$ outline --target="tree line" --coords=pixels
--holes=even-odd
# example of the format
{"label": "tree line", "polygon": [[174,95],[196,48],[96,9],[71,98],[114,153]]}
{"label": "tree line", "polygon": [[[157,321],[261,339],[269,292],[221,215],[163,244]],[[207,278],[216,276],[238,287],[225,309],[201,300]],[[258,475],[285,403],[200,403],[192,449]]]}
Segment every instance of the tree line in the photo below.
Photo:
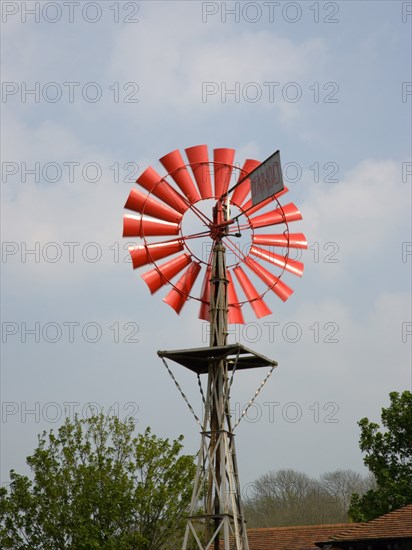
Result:
{"label": "tree line", "polygon": [[348,511],[352,494],[364,495],[367,491],[376,488],[376,482],[372,475],[363,476],[357,472],[347,469],[340,469],[322,474],[319,479],[315,479],[303,473],[290,469],[284,469],[277,471],[272,471],[259,477],[249,489],[247,497],[244,502],[244,509],[248,527],[268,527],[313,524],[345,523],[350,521]]}

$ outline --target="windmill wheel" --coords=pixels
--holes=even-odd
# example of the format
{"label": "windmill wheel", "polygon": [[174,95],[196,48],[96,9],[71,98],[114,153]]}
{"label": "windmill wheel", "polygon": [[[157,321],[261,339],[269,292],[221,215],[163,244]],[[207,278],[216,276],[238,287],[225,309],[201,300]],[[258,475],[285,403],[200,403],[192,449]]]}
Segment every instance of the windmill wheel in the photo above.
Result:
{"label": "windmill wheel", "polygon": [[[150,166],[141,174],[136,183],[143,189],[132,189],[124,207],[139,214],[124,215],[123,237],[139,237],[142,243],[129,248],[134,270],[153,263],[153,268],[141,274],[152,294],[168,284],[172,287],[163,300],[179,314],[188,298],[200,301],[199,318],[209,321],[211,257],[213,243],[220,240],[234,260],[227,262],[228,294],[228,323],[244,323],[241,306],[249,302],[256,316],[260,318],[271,313],[262,297],[270,290],[285,302],[294,291],[282,280],[285,273],[302,276],[304,263],[289,258],[289,249],[307,249],[307,242],[303,233],[289,233],[289,224],[302,219],[299,209],[292,203],[281,206],[278,199],[287,192],[287,188],[253,207],[250,197],[250,181],[247,177],[261,162],[248,158],[241,169],[234,164],[235,150],[226,148],[213,149],[213,161],[209,160],[207,145],[199,145],[185,149],[188,163],[177,149],[159,159],[167,173],[163,178]],[[274,233],[260,233],[261,228],[273,228]],[[235,284],[237,280],[242,294],[240,300]],[[199,275],[203,269],[203,283],[199,285]],[[263,264],[269,264],[277,273],[268,270]]]}

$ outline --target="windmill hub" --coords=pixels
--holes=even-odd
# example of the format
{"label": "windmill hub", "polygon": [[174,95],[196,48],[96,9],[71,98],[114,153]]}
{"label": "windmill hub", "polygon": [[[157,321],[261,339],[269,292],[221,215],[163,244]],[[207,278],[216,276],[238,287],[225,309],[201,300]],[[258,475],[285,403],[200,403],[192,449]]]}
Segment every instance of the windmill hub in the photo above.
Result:
{"label": "windmill hub", "polygon": [[211,224],[210,229],[210,235],[213,241],[218,241],[222,239],[223,237],[229,233],[229,225],[225,223],[221,223],[223,224]]}
{"label": "windmill hub", "polygon": [[[214,211],[217,205],[216,199],[212,198],[196,202],[183,215],[180,232],[183,238],[188,235],[195,235],[198,237],[185,239],[185,248],[196,260],[209,264],[211,251],[214,243],[221,240],[226,247],[227,253],[227,266],[230,268],[238,264],[242,253],[249,251],[252,241],[252,229],[248,226],[244,226],[240,229],[236,216],[242,215],[242,210],[238,207],[232,204],[230,206],[230,219],[226,219],[226,207],[224,204],[223,216],[219,221],[214,218]],[[227,238],[232,240],[232,246],[227,246]],[[197,212],[192,211],[192,207],[196,208]]]}

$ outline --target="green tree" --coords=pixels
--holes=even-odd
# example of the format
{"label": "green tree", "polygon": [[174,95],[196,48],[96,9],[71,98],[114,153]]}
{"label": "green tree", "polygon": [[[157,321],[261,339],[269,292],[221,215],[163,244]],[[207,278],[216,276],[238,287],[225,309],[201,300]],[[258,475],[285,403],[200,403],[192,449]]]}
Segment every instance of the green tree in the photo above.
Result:
{"label": "green tree", "polygon": [[367,491],[362,497],[355,493],[352,497],[349,514],[354,521],[368,521],[412,502],[412,392],[404,391],[401,395],[397,392],[390,392],[390,404],[388,408],[382,408],[381,416],[382,424],[386,430],[380,432],[380,426],[363,417],[358,423],[361,429],[360,444],[361,451],[365,453],[364,462],[376,479],[377,488]]}
{"label": "green tree", "polygon": [[11,470],[9,490],[0,489],[0,547],[19,550],[94,549],[117,550],[122,549],[157,550],[176,546],[183,522],[183,514],[190,499],[195,469],[193,456],[181,455],[183,436],[171,442],[152,435],[149,428],[144,433],[133,437],[134,425],[132,418],[122,423],[117,417],[100,415],[85,419],[66,420],[56,434],[52,430],[39,436],[37,449],[26,460],[32,472],[32,480]]}

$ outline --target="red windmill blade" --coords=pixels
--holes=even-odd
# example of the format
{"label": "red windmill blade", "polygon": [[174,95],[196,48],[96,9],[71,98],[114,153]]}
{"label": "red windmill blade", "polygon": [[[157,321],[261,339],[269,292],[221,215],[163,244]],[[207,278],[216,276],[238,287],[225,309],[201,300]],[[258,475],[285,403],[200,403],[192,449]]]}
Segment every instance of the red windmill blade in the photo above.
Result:
{"label": "red windmill blade", "polygon": [[263,317],[272,313],[263,300],[250,280],[240,266],[234,267],[234,272],[244,292],[254,311],[257,318]]}
{"label": "red windmill blade", "polygon": [[239,302],[232,276],[231,275],[230,270],[227,270],[228,286],[228,324],[243,324],[245,323],[244,319]]}
{"label": "red windmill blade", "polygon": [[245,262],[248,267],[274,292],[284,301],[288,299],[293,292],[293,290],[289,287],[278,277],[274,275],[267,270],[257,262],[250,257],[248,257]]}
{"label": "red windmill blade", "polygon": [[183,306],[190,296],[190,292],[202,267],[196,262],[192,262],[186,271],[181,277],[174,288],[172,288],[168,294],[163,300],[174,309],[179,314]]}
{"label": "red windmill blade", "polygon": [[290,190],[285,186],[284,189],[278,193],[272,196],[258,204],[254,206],[252,204],[252,199],[249,199],[242,207],[247,213],[249,217],[272,202],[278,199],[287,193]]}
{"label": "red windmill blade", "polygon": [[137,217],[132,215],[124,215],[124,220],[123,237],[137,237],[150,236],[173,235],[177,235],[179,232],[179,225],[176,223],[172,223],[160,220],[156,220],[146,219],[141,216]]}
{"label": "red windmill blade", "polygon": [[256,229],[260,227],[265,227],[273,225],[295,221],[302,219],[301,213],[298,209],[293,203],[290,203],[285,206],[274,210],[251,219],[250,222],[253,228]]}
{"label": "red windmill blade", "polygon": [[125,208],[143,214],[174,223],[179,223],[181,220],[183,215],[179,212],[178,212],[136,189],[132,189],[125,204]]}
{"label": "red windmill blade", "polygon": [[155,195],[166,203],[171,207],[183,214],[187,210],[188,206],[180,194],[175,190],[165,181],[157,173],[152,167],[148,167],[136,181],[149,192]]}
{"label": "red windmill blade", "polygon": [[[299,209],[292,203],[281,206],[278,199],[288,191],[286,187],[254,206],[249,196],[251,191],[249,174],[261,164],[259,160],[247,159],[240,170],[234,161],[234,150],[227,148],[214,149],[211,161],[206,144],[186,148],[187,164],[179,151],[175,150],[160,158],[160,162],[167,171],[162,177],[150,166],[139,177],[137,182],[145,191],[133,188],[124,206],[139,215],[125,214],[123,236],[140,238],[142,243],[128,247],[134,269],[152,264],[152,268],[141,275],[152,294],[162,289],[169,284],[171,288],[163,300],[179,314],[190,297],[200,302],[199,318],[210,320],[210,287],[212,256],[204,257],[205,244],[210,240],[209,251],[218,240],[235,256],[235,262],[226,268],[227,282],[225,288],[227,293],[228,323],[245,323],[241,307],[249,302],[256,316],[260,318],[271,313],[262,297],[270,290],[285,302],[294,292],[282,279],[290,274],[301,276],[303,272],[303,263],[289,258],[289,249],[307,249],[307,242],[304,234],[289,232],[289,224],[302,219]],[[185,224],[184,220],[187,212],[191,212],[199,222],[198,228],[187,234],[184,230]],[[208,212],[202,211],[202,201],[215,197],[216,203]],[[250,243],[238,248],[233,239],[250,237]],[[235,204],[235,214],[230,214],[230,204]],[[255,231],[261,228],[268,228],[264,234]],[[277,269],[273,274],[264,264]],[[255,215],[266,207],[270,209],[262,214]],[[230,185],[233,175],[238,184]],[[238,289],[242,290],[242,301],[238,297]],[[197,242],[202,247],[200,253],[195,246]],[[232,187],[234,191],[227,197],[227,191]],[[272,248],[282,249],[277,253],[273,252]],[[271,227],[277,229],[272,233],[268,232]],[[253,283],[248,274],[249,270],[253,278]],[[277,207],[271,208],[272,200]]]}
{"label": "red windmill blade", "polygon": [[211,270],[211,266],[206,267],[206,271],[202,287],[201,296],[201,305],[199,313],[199,318],[206,321],[210,321],[210,284]]}
{"label": "red windmill blade", "polygon": [[226,193],[228,189],[233,168],[235,149],[221,148],[219,149],[214,149],[214,169],[215,191],[215,196],[216,198],[220,197]]}
{"label": "red windmill blade", "polygon": [[156,260],[164,258],[183,250],[184,245],[182,240],[174,240],[148,245],[129,246],[129,253],[130,253],[134,269],[155,262]]}
{"label": "red windmill blade", "polygon": [[252,246],[250,250],[251,254],[257,257],[265,260],[271,263],[296,275],[301,276],[303,273],[304,266],[302,262],[290,259],[289,257],[279,255],[273,252],[266,251],[255,246]]}
{"label": "red windmill blade", "polygon": [[290,248],[307,249],[308,247],[307,241],[303,233],[291,233],[289,234],[254,234],[252,238],[253,244],[258,245],[273,246],[285,248],[285,247]]}
{"label": "red windmill blade", "polygon": [[213,196],[210,174],[208,150],[206,145],[199,145],[185,149],[192,170],[201,195],[202,199],[207,199]]}
{"label": "red windmill blade", "polygon": [[151,294],[153,294],[163,286],[168,283],[168,281],[176,275],[189,264],[191,263],[191,256],[185,253],[171,260],[170,260],[143,274],[142,277],[150,289]]}
{"label": "red windmill blade", "polygon": [[197,202],[201,198],[197,189],[185,165],[185,163],[181,155],[179,150],[174,150],[160,159],[160,161],[182,191],[186,196],[190,203]]}

